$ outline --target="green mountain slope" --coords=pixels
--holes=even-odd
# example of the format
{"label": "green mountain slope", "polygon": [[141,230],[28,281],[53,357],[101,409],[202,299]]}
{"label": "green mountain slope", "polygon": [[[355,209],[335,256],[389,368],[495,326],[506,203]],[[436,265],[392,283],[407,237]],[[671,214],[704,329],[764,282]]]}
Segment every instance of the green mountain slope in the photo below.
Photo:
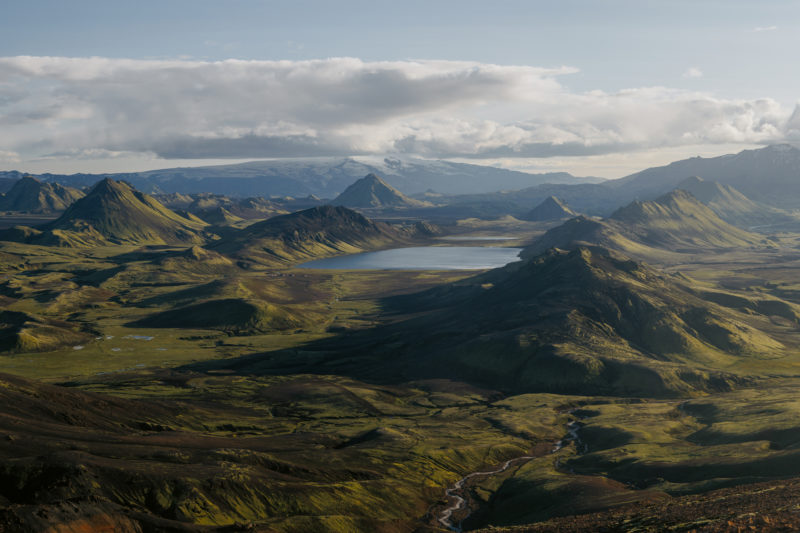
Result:
{"label": "green mountain slope", "polygon": [[752,325],[759,305],[738,309],[707,302],[685,277],[662,274],[645,265],[605,249],[581,247],[570,252],[554,251],[458,283],[387,301],[387,309],[415,315],[411,318],[372,330],[357,332],[309,347],[308,364],[294,352],[220,363],[241,372],[270,373],[277,371],[339,373],[381,381],[403,382],[424,379],[455,379],[506,392],[546,392],[592,394],[671,396],[696,391],[727,390],[742,379],[725,371],[742,358],[772,358],[784,355],[784,344]]}
{"label": "green mountain slope", "polygon": [[532,257],[551,248],[569,249],[581,245],[601,245],[639,257],[658,256],[660,251],[675,252],[697,252],[711,249],[762,248],[768,246],[763,237],[736,227],[726,222],[686,191],[675,190],[653,201],[644,202],[636,201],[615,211],[608,219],[601,220],[578,217],[548,231],[523,252],[523,257]]}
{"label": "green mountain slope", "polygon": [[213,250],[246,261],[270,265],[285,265],[315,258],[345,253],[353,253],[410,242],[413,233],[401,231],[387,224],[372,221],[360,214],[344,207],[322,206],[276,217],[254,224],[210,246]]}
{"label": "green mountain slope", "polygon": [[4,310],[0,312],[0,352],[36,352],[53,350],[67,346],[81,345],[92,341],[94,337],[91,333],[82,329],[77,325],[65,321],[42,317],[20,312]]}
{"label": "green mountain slope", "polygon": [[198,243],[203,241],[201,234],[203,225],[192,221],[168,209],[151,197],[136,190],[124,182],[105,179],[94,186],[86,196],[73,204],[56,220],[40,228],[46,232],[57,235],[61,232],[73,234],[90,234],[101,240],[117,244],[130,244],[147,243],[170,244]]}

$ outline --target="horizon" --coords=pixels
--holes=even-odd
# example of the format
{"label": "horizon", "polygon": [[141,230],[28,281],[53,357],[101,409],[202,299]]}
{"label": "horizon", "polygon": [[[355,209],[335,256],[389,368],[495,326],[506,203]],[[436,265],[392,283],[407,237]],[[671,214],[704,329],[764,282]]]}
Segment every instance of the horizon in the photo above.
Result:
{"label": "horizon", "polygon": [[[320,156],[235,160],[215,160],[212,164],[204,160],[191,160],[197,162],[194,164],[146,168],[140,170],[83,172],[82,171],[61,173],[48,171],[36,172],[29,172],[16,169],[0,169],[0,173],[5,172],[18,172],[24,176],[30,176],[34,177],[47,174],[72,176],[83,175],[111,176],[128,173],[134,174],[176,169],[183,169],[231,166],[262,162],[283,162],[316,160],[318,161],[329,160],[352,159],[357,161],[372,158],[378,159],[384,156],[375,155],[373,156],[344,156],[340,157]],[[642,168],[625,175],[609,177],[589,175],[578,175],[565,170],[535,171],[510,168],[473,161],[459,161],[443,159],[428,159],[403,155],[398,157],[428,161],[443,161],[492,167],[535,175],[562,173],[567,173],[576,178],[600,178],[606,181],[611,181],[624,178],[648,169],[666,166],[677,161],[669,161],[652,167]],[[796,144],[787,142],[770,144],[751,148],[744,148],[738,152],[690,156],[683,160],[696,158],[705,159],[736,155],[747,150],[757,150],[774,146],[789,146],[796,149],[800,149]],[[392,157],[394,154],[388,154],[384,157]]]}

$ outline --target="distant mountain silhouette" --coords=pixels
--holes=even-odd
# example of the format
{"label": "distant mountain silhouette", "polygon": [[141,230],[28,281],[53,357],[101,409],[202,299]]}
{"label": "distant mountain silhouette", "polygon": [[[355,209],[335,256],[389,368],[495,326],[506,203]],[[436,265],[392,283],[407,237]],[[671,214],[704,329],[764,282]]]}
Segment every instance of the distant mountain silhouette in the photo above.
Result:
{"label": "distant mountain silhouette", "polygon": [[544,221],[557,220],[576,216],[576,213],[572,210],[563,202],[555,196],[549,196],[533,209],[521,217],[523,220],[536,221]]}
{"label": "distant mountain silhouette", "polygon": [[650,168],[617,180],[606,182],[606,186],[616,188],[621,194],[632,194],[640,198],[653,197],[673,189],[689,176],[701,176],[704,180],[717,182],[734,187],[750,199],[778,207],[792,209],[800,208],[800,149],[787,144],[780,144],[754,150],[747,150],[734,154],[710,158],[697,157],[674,162],[666,166]]}
{"label": "distant mountain silhouette", "polygon": [[[289,196],[298,198],[313,195],[329,199],[335,197],[354,181],[370,173],[380,175],[403,193],[409,195],[421,193],[430,188],[446,194],[482,193],[498,190],[514,190],[545,183],[585,183],[603,181],[598,178],[577,178],[565,172],[534,174],[481,165],[406,157],[359,156],[355,157],[322,157],[256,161],[227,165],[162,169],[143,172],[114,174],[109,177],[127,181],[140,190],[150,193],[212,193],[238,197],[262,196],[266,197]],[[70,175],[43,174],[36,176],[45,181],[53,181],[76,187],[90,186],[108,175],[82,174]],[[0,172],[0,178],[18,178],[19,173],[15,171]]]}
{"label": "distant mountain silhouette", "polygon": [[682,181],[675,188],[687,191],[717,214],[721,218],[729,223],[743,228],[773,226],[799,222],[797,218],[782,210],[750,199],[732,186],[721,184],[715,181],[707,181],[694,175]]}
{"label": "distant mountain silhouette", "polygon": [[10,190],[0,197],[0,211],[11,211],[33,213],[49,213],[63,211],[75,201],[83,197],[83,193],[79,190],[54,183],[48,183],[42,182],[30,176],[25,176],[14,183]]}

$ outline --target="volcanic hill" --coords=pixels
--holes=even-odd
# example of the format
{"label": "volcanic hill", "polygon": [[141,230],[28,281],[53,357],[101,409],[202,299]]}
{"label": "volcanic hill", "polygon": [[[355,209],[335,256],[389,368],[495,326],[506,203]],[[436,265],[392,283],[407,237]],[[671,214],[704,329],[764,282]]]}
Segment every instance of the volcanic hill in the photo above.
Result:
{"label": "volcanic hill", "polygon": [[222,254],[233,256],[245,261],[271,265],[285,265],[311,259],[345,253],[355,253],[409,242],[416,234],[416,229],[412,228],[408,231],[399,230],[385,223],[372,221],[360,214],[345,207],[327,205],[279,216],[253,224],[209,247]]}
{"label": "volcanic hill", "polygon": [[535,221],[546,221],[557,220],[576,216],[577,214],[558,198],[554,196],[550,196],[520,218],[524,220]]}
{"label": "volcanic hill", "polygon": [[52,237],[82,241],[92,241],[96,243],[131,244],[149,243],[154,244],[184,244],[204,242],[201,234],[203,225],[192,221],[170,210],[150,196],[135,190],[125,182],[105,179],[95,185],[85,197],[75,202],[56,220],[37,228],[45,233],[32,238],[32,242],[47,241],[48,234]]}
{"label": "volcanic hill", "polygon": [[331,202],[332,205],[344,206],[354,208],[382,208],[423,207],[430,206],[429,203],[409,198],[391,186],[375,174],[371,173],[355,182],[346,189]]}

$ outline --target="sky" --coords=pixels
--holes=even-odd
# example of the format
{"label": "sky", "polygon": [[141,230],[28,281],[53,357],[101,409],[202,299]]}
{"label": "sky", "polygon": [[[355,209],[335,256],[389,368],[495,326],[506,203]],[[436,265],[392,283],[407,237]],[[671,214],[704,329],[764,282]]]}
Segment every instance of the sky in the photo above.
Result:
{"label": "sky", "polygon": [[571,0],[544,1],[368,1],[172,0],[125,2],[85,0],[4,0],[0,12],[0,169],[33,172],[117,172],[284,157],[390,155],[454,160],[536,172],[567,171],[577,175],[616,177],[686,157],[719,155],[773,143],[800,142],[800,75],[795,56],[800,47],[800,1]]}

